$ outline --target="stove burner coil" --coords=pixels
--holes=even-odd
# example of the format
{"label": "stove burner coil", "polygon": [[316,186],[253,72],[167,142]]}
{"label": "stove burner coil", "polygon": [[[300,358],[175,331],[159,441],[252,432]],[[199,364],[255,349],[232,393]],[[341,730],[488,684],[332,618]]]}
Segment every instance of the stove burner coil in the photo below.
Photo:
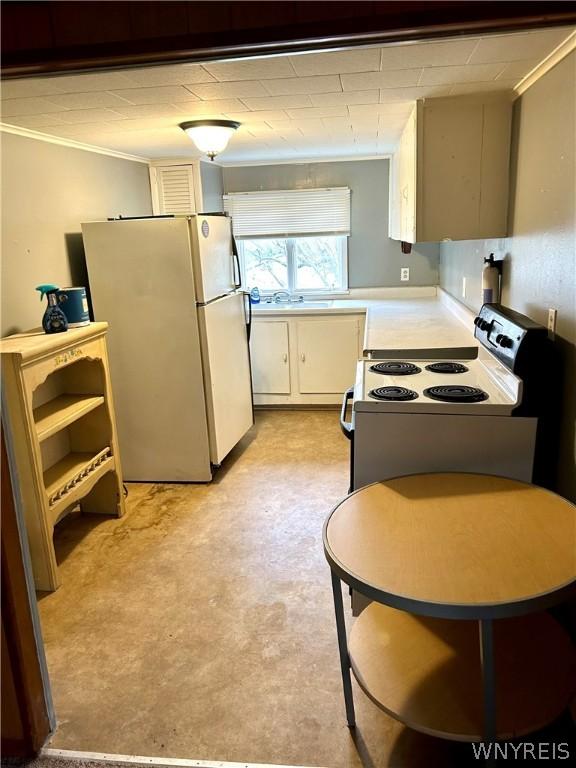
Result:
{"label": "stove burner coil", "polygon": [[428,397],[432,399],[445,402],[460,403],[472,403],[484,401],[488,399],[488,394],[477,388],[468,386],[448,385],[435,386],[424,389],[424,394]]}
{"label": "stove burner coil", "polygon": [[379,400],[394,401],[407,401],[416,399],[418,397],[417,393],[407,388],[395,386],[387,386],[373,389],[369,391],[369,395],[374,398]]}
{"label": "stove burner coil", "polygon": [[447,362],[437,362],[425,366],[426,370],[433,372],[445,374],[456,374],[468,372],[469,369],[465,366],[459,363],[445,361]]}
{"label": "stove burner coil", "polygon": [[412,363],[401,361],[386,361],[370,366],[370,370],[376,373],[388,375],[413,375],[421,372],[422,369]]}

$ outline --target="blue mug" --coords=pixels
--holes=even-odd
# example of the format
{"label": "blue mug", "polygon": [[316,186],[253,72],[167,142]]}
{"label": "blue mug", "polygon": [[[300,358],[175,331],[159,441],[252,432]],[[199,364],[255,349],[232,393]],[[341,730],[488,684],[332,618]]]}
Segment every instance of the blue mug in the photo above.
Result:
{"label": "blue mug", "polygon": [[85,287],[69,287],[60,289],[55,292],[57,297],[58,305],[65,315],[68,321],[68,327],[71,328],[85,326],[90,324],[90,320]]}

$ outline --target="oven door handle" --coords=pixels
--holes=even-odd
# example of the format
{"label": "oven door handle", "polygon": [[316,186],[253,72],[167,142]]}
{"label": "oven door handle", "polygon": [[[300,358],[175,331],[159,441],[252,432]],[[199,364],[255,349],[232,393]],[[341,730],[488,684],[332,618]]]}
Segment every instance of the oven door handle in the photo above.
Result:
{"label": "oven door handle", "polygon": [[348,403],[353,397],[354,393],[354,387],[351,387],[344,393],[340,418],[340,427],[345,437],[350,440],[352,439],[353,431],[353,422],[348,422],[345,420]]}

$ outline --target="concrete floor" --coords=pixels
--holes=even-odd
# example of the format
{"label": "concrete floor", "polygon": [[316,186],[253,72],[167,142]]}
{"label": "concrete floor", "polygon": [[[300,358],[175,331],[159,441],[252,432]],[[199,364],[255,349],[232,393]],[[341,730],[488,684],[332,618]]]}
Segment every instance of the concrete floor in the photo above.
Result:
{"label": "concrete floor", "polygon": [[354,738],[345,723],[328,566],[323,555],[321,533],[325,516],[348,489],[348,442],[340,435],[336,411],[259,412],[255,429],[239,444],[211,485],[129,484],[128,513],[121,519],[73,515],[61,523],[54,537],[63,584],[57,592],[40,597],[40,611],[59,727],[49,746],[56,748],[180,758],[354,768],[412,768],[474,764],[470,746],[436,740],[408,730],[381,712],[355,687],[358,727]]}

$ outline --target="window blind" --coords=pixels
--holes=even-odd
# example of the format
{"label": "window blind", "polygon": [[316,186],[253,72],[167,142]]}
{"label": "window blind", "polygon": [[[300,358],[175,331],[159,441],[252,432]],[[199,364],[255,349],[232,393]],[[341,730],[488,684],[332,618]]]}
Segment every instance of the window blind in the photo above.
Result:
{"label": "window blind", "polygon": [[232,219],[234,236],[241,238],[272,236],[327,235],[350,235],[350,189],[346,187],[335,188],[231,193],[224,195],[224,207]]}

